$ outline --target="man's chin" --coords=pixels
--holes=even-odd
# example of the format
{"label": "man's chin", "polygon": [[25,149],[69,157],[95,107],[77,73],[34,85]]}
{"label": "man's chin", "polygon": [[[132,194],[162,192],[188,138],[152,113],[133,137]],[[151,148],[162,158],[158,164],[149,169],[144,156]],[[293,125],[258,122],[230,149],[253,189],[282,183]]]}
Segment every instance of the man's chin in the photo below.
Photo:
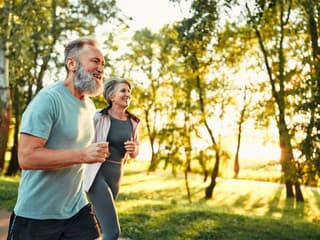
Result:
{"label": "man's chin", "polygon": [[101,89],[97,89],[96,91],[89,92],[85,92],[84,94],[90,97],[95,97],[100,95],[101,93],[102,95],[102,87]]}

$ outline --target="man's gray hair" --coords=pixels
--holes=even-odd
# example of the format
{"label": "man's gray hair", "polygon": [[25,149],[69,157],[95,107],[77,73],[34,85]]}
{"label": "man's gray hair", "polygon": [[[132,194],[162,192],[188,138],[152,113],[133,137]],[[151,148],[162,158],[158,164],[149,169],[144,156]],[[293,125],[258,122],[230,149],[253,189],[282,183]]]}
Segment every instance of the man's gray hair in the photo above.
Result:
{"label": "man's gray hair", "polygon": [[99,45],[97,41],[95,39],[87,37],[81,37],[70,42],[65,48],[64,53],[65,67],[68,72],[68,70],[66,65],[66,61],[68,57],[73,57],[77,59],[78,59],[78,54],[81,49],[86,45],[94,46],[98,46]]}

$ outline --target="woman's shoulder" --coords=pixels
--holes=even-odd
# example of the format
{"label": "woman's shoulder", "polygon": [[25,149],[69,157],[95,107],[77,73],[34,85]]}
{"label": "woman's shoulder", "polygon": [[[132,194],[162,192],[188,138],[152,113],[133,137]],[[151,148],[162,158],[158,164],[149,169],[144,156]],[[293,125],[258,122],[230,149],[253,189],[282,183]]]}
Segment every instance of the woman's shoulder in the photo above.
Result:
{"label": "woman's shoulder", "polygon": [[94,116],[94,120],[97,120],[103,118],[104,115],[106,115],[105,110],[106,109],[97,109]]}
{"label": "woman's shoulder", "polygon": [[137,123],[141,122],[140,121],[140,119],[135,115],[127,111],[127,113],[130,119],[131,118],[133,120]]}

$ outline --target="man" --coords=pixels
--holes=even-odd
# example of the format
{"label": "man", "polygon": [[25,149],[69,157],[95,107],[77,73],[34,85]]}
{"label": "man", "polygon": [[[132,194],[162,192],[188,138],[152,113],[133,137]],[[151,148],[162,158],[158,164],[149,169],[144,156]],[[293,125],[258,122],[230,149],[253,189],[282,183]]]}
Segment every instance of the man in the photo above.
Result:
{"label": "man", "polygon": [[109,154],[107,144],[103,143],[90,144],[94,133],[92,120],[95,110],[94,104],[88,96],[95,96],[101,93],[103,85],[104,66],[105,62],[102,53],[99,49],[96,41],[88,38],[80,38],[69,43],[65,50],[65,67],[67,71],[66,79],[41,90],[28,106],[23,115],[21,124],[18,154],[19,163],[22,170],[17,202],[10,220],[10,224],[8,232],[8,239],[18,240],[59,239],[92,240],[99,237],[98,226],[91,207],[85,195],[82,184],[83,170],[83,163],[90,163],[103,162]]}

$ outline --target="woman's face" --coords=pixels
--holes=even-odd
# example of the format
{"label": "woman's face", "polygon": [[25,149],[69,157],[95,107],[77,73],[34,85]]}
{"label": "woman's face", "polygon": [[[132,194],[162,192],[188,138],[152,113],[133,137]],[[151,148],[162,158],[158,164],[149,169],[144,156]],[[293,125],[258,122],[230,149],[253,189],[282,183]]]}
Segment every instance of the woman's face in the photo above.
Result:
{"label": "woman's face", "polygon": [[115,85],[114,93],[109,97],[112,102],[112,107],[117,106],[122,108],[126,108],[129,106],[131,99],[131,90],[129,86],[125,83],[119,83]]}

